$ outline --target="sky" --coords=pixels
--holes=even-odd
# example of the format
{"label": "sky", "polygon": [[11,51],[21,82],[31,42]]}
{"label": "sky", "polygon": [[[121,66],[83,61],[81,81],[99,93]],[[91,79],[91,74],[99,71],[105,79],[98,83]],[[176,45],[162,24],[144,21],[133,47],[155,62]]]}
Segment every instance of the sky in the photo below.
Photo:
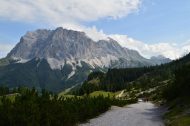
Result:
{"label": "sky", "polygon": [[5,57],[10,50],[19,42],[20,37],[24,35],[28,31],[33,31],[37,29],[54,29],[57,27],[61,27],[86,32],[87,35],[96,41],[110,37],[116,40],[124,47],[137,50],[142,55],[147,58],[158,55],[162,55],[169,58],[174,59],[178,58],[190,52],[190,28],[187,27],[190,26],[190,0],[118,0],[49,0],[0,0],[0,58]]}

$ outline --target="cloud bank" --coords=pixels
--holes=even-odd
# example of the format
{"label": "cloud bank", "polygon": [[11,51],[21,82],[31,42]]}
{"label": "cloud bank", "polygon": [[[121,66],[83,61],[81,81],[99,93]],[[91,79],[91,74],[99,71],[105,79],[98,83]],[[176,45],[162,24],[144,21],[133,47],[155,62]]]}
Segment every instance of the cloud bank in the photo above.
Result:
{"label": "cloud bank", "polygon": [[[20,22],[35,23],[39,23],[39,22],[47,24],[47,27],[59,27],[61,26],[68,29],[72,29],[86,32],[88,36],[95,40],[101,39],[105,39],[106,35],[101,30],[97,30],[96,27],[85,27],[82,23],[99,20],[99,19],[108,18],[114,20],[124,17],[131,13],[136,12],[141,4],[141,0],[0,0],[0,20],[16,21]],[[10,46],[4,43],[0,43],[0,57],[5,56],[6,53],[10,51]]]}
{"label": "cloud bank", "polygon": [[[83,25],[86,22],[96,21],[102,19],[108,18],[114,20],[127,16],[131,13],[139,11],[139,7],[141,6],[142,0],[0,0],[0,20],[17,21],[22,22],[37,23],[41,22],[47,24],[47,26],[51,26],[56,27],[61,26],[65,28],[74,30],[83,31],[91,38],[96,41],[101,39],[105,39],[109,36],[118,41],[122,46],[139,51],[141,55],[142,55],[148,58],[154,55],[163,55],[169,58],[174,59],[179,57],[190,51],[190,41],[180,44],[162,42],[154,44],[147,44],[143,42],[130,38],[126,35],[106,35],[102,30],[98,30],[95,26],[91,27],[87,27]],[[0,43],[0,57],[5,56],[10,50],[14,46],[8,44]]]}
{"label": "cloud bank", "polygon": [[116,35],[110,35],[110,37],[111,37],[119,42],[122,46],[127,48],[136,50],[142,55],[147,58],[150,58],[152,56],[162,55],[168,58],[172,59],[176,59],[190,52],[190,41],[185,42],[180,44],[175,43],[159,42],[161,43],[151,44],[147,44],[143,42],[139,41],[129,37],[126,35],[120,35],[114,34]]}
{"label": "cloud bank", "polygon": [[7,54],[14,46],[13,44],[0,43],[0,58],[6,56]]}
{"label": "cloud bank", "polygon": [[79,23],[85,21],[94,21],[106,17],[115,19],[124,17],[131,13],[135,11],[139,8],[141,1],[139,0],[98,0],[100,1],[94,0],[1,0],[0,3],[0,17],[6,19],[10,20],[23,21],[28,21],[32,22],[41,21],[59,25],[65,23],[65,24],[69,23]]}
{"label": "cloud bank", "polygon": [[97,40],[101,38],[105,38],[105,36],[101,30],[99,31],[94,27],[85,27],[82,23],[94,21],[105,18],[109,18],[113,20],[124,17],[131,13],[138,11],[139,7],[141,4],[141,0],[0,0],[0,19],[15,21],[25,22],[36,23],[42,22],[55,27],[59,27],[61,26],[65,28],[70,29],[86,32],[92,39]]}

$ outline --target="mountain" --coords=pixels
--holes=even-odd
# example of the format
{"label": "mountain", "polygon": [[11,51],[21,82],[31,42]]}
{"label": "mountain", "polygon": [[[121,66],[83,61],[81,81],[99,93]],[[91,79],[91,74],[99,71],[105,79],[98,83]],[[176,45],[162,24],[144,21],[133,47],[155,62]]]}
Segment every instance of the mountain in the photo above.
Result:
{"label": "mountain", "polygon": [[190,52],[189,54],[181,58],[166,64],[148,67],[138,68],[113,69],[107,70],[109,71],[105,73],[99,72],[94,72],[89,75],[88,78],[80,87],[74,88],[69,92],[72,94],[81,95],[88,94],[92,94],[92,92],[104,91],[108,91],[108,92],[112,91],[116,92],[121,91],[119,98],[124,100],[125,99],[139,98],[152,101],[158,105],[163,105],[166,110],[164,114],[164,120],[167,126],[180,126],[177,124],[181,124],[184,126],[190,126],[190,118],[189,114],[190,106],[190,99],[189,101],[190,95]]}
{"label": "mountain", "polygon": [[[179,88],[176,88],[176,85],[181,86],[181,92],[189,90],[189,83],[188,83],[190,79],[189,77],[190,73],[190,52],[189,54],[181,58],[168,63],[154,66],[147,67],[131,68],[119,68],[109,69],[106,73],[100,72],[94,72],[90,73],[88,77],[84,82],[81,87],[77,87],[70,92],[79,95],[88,94],[94,91],[100,91],[98,90],[105,91],[114,92],[125,89],[128,89],[128,91],[134,90],[138,92],[138,93],[146,90],[150,90],[154,89],[155,91],[158,87],[162,88],[157,92],[152,94],[158,94],[159,94],[156,99],[160,98],[160,91],[165,91],[165,89],[169,88],[174,87],[173,92],[172,94],[171,91],[167,92],[166,94],[171,97],[176,96],[179,92],[178,93]],[[159,58],[163,59],[163,57],[159,55]],[[182,83],[181,85],[178,83]]]}
{"label": "mountain", "polygon": [[159,56],[153,56],[149,59],[154,63],[157,64],[168,63],[172,61],[171,59],[167,58],[162,55],[157,55]]}
{"label": "mountain", "polygon": [[[29,32],[24,36],[20,40],[20,41],[13,50],[9,53],[7,57],[15,59],[21,62],[25,62],[37,57],[46,59],[50,65],[52,69],[61,69],[61,66],[64,66],[64,64],[76,64],[80,66],[81,61],[85,62],[94,68],[97,67],[108,67],[118,61],[122,59],[123,64],[123,67],[134,67],[148,65],[153,65],[151,62],[141,56],[140,56],[138,52],[121,47],[116,41],[110,38],[107,40],[100,40],[96,42],[86,36],[85,32],[80,32],[71,30],[67,30],[62,28],[58,28],[55,30],[38,30],[34,32]],[[121,67],[120,65],[116,67]]]}
{"label": "mountain", "polygon": [[155,61],[147,59],[141,56],[137,51],[128,49],[121,46],[116,41],[111,38],[104,40],[95,41],[90,38],[83,32],[76,31],[64,29],[60,27],[54,30],[39,29],[33,32],[28,32],[23,36],[21,37],[20,41],[10,52],[7,57],[0,60],[0,85],[6,85],[13,88],[22,85],[32,87],[34,86],[40,88],[38,89],[44,88],[53,91],[59,91],[65,88],[67,88],[80,83],[84,81],[87,77],[87,75],[93,71],[105,71],[109,68],[126,68],[135,67],[150,66],[166,62],[162,59],[162,61],[157,60]]}

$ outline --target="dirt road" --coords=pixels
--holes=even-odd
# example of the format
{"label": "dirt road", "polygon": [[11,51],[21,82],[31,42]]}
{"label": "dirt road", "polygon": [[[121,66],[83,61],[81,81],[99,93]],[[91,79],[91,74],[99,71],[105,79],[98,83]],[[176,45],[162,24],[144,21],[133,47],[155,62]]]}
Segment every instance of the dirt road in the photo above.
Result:
{"label": "dirt road", "polygon": [[133,104],[126,107],[113,107],[107,112],[96,118],[89,120],[89,122],[84,124],[79,125],[81,126],[165,126],[161,117],[164,111],[163,109],[157,107],[153,104],[149,102],[138,102],[140,103]]}

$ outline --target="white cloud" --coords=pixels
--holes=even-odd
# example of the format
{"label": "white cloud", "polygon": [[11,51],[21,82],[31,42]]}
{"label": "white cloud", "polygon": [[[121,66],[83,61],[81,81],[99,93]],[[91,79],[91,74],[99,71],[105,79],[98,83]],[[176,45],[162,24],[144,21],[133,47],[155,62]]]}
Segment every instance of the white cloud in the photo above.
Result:
{"label": "white cloud", "polygon": [[65,28],[82,31],[86,32],[88,36],[95,40],[101,39],[105,38],[105,34],[100,30],[100,31],[95,28],[97,27],[86,27],[82,25],[81,26],[82,22],[86,22],[95,21],[103,18],[107,18],[116,19],[124,17],[133,12],[134,12],[138,11],[139,7],[141,4],[141,0],[0,0],[0,19],[16,21],[25,22],[35,22],[40,23],[38,22],[46,23],[51,26],[55,27],[59,27],[61,26]]}
{"label": "white cloud", "polygon": [[[83,27],[79,27],[78,26],[78,30],[85,30],[85,31],[89,37],[91,37],[96,41],[100,40],[101,39],[107,39],[107,37],[110,37],[117,41],[123,47],[125,47],[131,49],[136,50],[143,56],[147,58],[149,58],[152,56],[162,55],[168,58],[172,59],[176,59],[190,52],[190,41],[186,41],[186,42],[180,44],[174,43],[167,43],[167,42],[152,44],[147,44],[141,41],[136,40],[127,36],[128,35],[120,35],[116,34],[112,35],[107,35],[102,32],[104,31],[99,31],[95,28],[97,27],[87,28]],[[5,57],[7,54],[14,46],[13,44],[8,44],[0,43],[0,58],[3,57]],[[75,28],[76,29],[77,27],[73,26],[72,25],[71,29]]]}
{"label": "white cloud", "polygon": [[108,17],[115,19],[123,17],[128,15],[128,14],[138,10],[139,6],[140,6],[141,0],[1,0],[0,3],[0,17],[4,19],[31,22],[42,21],[48,23],[54,24],[55,25],[59,25],[64,23],[68,24],[73,23],[79,23],[83,21],[94,21],[103,18],[110,18]]}
{"label": "white cloud", "polygon": [[[44,23],[51,27],[51,26],[56,27],[62,26],[62,27],[86,32],[88,36],[92,38],[93,40],[104,39],[107,37],[103,32],[96,29],[96,27],[86,27],[80,24],[86,22],[95,21],[103,18],[107,18],[116,19],[124,17],[133,12],[138,11],[138,9],[141,4],[141,0],[0,0],[0,19],[7,20],[23,22],[38,23]],[[12,46],[9,46],[0,42],[0,57],[5,56]]]}
{"label": "white cloud", "polygon": [[97,41],[102,39],[106,40],[104,39],[107,39],[108,36],[102,31],[104,30],[98,30],[96,27],[96,26],[89,27],[81,26],[77,24],[62,24],[61,26],[67,29],[69,29],[85,32],[86,34],[86,35],[95,41]]}
{"label": "white cloud", "polygon": [[84,27],[83,32],[84,30],[87,35],[88,36],[95,41],[97,41],[103,39],[105,40],[109,37],[102,31],[104,30],[99,30],[94,26],[91,28],[85,28]]}
{"label": "white cloud", "polygon": [[[92,27],[86,27],[80,24],[87,22],[94,21],[104,18],[116,19],[124,17],[131,13],[138,11],[139,7],[141,4],[142,0],[0,0],[0,19],[16,21],[25,22],[38,22],[45,23],[51,26],[61,26],[65,28],[77,30],[86,32],[87,35],[96,41],[100,39],[105,39],[109,36],[113,38],[119,42],[122,46],[139,51],[141,55],[142,55],[148,58],[154,55],[159,55],[161,54],[172,59],[178,58],[185,53],[190,52],[190,41],[182,44],[168,43],[167,42],[152,44],[147,44],[143,42],[130,38],[126,35],[106,35],[102,30],[97,30],[96,26]],[[14,45],[4,44],[0,43],[0,57],[5,56],[7,53]]]}
{"label": "white cloud", "polygon": [[7,54],[14,46],[15,45],[11,44],[0,43],[0,58],[6,56]]}
{"label": "white cloud", "polygon": [[168,58],[175,59],[180,57],[189,52],[190,52],[190,41],[185,42],[180,44],[174,43],[170,43],[164,42],[153,44],[147,44],[143,42],[130,38],[126,35],[110,35],[110,37],[111,37],[119,42],[122,46],[127,48],[136,50],[142,55],[147,58],[150,58],[151,56],[162,55]]}

